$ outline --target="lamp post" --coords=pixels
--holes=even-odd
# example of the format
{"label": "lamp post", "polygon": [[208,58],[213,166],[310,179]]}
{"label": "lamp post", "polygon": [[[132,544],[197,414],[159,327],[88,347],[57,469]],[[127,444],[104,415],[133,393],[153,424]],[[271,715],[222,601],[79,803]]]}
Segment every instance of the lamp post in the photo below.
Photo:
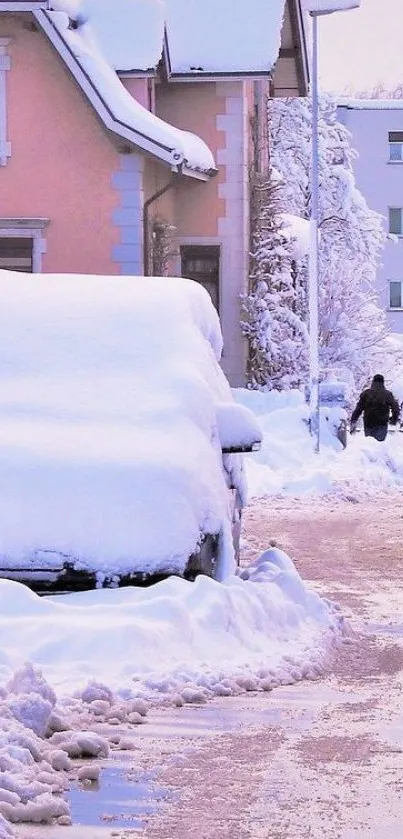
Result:
{"label": "lamp post", "polygon": [[312,116],[311,130],[312,134],[311,174],[310,246],[309,259],[308,294],[309,322],[309,391],[310,429],[315,438],[315,451],[319,453],[320,447],[319,374],[320,370],[319,359],[319,272],[318,268],[319,240],[318,224],[319,210],[319,131],[318,68],[318,17],[336,12],[359,8],[361,0],[306,0],[305,4],[312,20],[312,57],[311,80]]}

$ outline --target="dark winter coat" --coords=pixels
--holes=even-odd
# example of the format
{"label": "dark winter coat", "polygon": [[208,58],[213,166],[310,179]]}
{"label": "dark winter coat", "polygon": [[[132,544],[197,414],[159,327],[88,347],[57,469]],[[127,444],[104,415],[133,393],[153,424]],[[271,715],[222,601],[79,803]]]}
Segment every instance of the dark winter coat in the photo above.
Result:
{"label": "dark winter coat", "polygon": [[364,390],[361,394],[358,402],[352,414],[351,419],[352,424],[356,423],[360,416],[364,414],[364,428],[374,428],[387,425],[390,420],[395,425],[398,420],[400,411],[398,402],[394,397],[391,391],[387,390],[382,382],[377,381],[373,381],[370,387]]}

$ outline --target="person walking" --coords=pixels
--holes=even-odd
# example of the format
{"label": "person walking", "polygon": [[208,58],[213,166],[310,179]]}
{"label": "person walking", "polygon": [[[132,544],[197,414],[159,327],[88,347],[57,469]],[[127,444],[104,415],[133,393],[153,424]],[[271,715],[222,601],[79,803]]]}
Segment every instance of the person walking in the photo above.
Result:
{"label": "person walking", "polygon": [[353,434],[358,418],[363,414],[365,436],[369,436],[374,438],[379,441],[384,441],[387,434],[389,420],[394,426],[399,419],[400,407],[392,392],[386,389],[384,381],[384,376],[380,374],[376,374],[373,379],[370,387],[362,391],[356,406],[351,416],[350,430]]}

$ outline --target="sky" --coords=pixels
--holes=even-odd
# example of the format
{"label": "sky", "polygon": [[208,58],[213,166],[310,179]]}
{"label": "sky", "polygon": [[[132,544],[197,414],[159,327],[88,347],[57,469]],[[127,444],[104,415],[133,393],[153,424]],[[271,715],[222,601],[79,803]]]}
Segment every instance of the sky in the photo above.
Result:
{"label": "sky", "polygon": [[319,45],[320,49],[319,66],[321,86],[326,89],[338,92],[351,92],[365,90],[370,90],[380,82],[393,87],[403,79],[403,0],[361,0],[361,8],[322,17],[319,22]]}

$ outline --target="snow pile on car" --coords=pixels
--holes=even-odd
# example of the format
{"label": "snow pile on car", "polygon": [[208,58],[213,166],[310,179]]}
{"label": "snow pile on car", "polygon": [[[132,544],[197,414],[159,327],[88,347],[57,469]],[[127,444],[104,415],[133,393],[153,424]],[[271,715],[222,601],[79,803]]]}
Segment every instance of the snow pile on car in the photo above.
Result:
{"label": "snow pile on car", "polygon": [[0,477],[0,545],[1,567],[55,568],[57,558],[72,560],[76,569],[95,570],[99,584],[107,577],[133,572],[182,573],[189,557],[207,534],[221,535],[222,576],[232,570],[233,555],[228,517],[228,495],[223,474],[217,412],[219,404],[234,404],[231,389],[218,363],[223,345],[218,318],[207,292],[197,283],[183,279],[65,275],[27,275],[0,271]]}

